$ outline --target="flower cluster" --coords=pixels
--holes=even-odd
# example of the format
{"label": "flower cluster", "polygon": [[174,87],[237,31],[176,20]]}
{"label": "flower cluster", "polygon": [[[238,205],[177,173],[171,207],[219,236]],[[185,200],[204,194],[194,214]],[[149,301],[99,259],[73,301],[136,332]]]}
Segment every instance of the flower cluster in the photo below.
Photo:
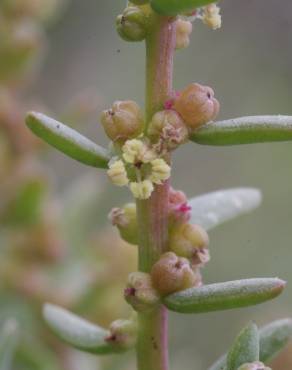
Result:
{"label": "flower cluster", "polygon": [[138,199],[148,199],[152,194],[155,185],[160,185],[169,178],[171,169],[164,159],[158,157],[157,153],[146,143],[141,139],[134,139],[130,140],[127,140],[122,147],[122,156],[112,161],[109,165],[108,175],[114,184],[118,186],[129,186],[130,189],[134,197]]}

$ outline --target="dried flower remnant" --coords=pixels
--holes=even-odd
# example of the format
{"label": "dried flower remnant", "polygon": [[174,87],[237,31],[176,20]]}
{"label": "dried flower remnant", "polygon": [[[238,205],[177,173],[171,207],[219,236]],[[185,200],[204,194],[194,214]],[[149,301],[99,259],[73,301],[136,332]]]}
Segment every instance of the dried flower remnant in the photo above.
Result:
{"label": "dried flower remnant", "polygon": [[219,8],[216,3],[205,6],[203,9],[202,19],[203,23],[214,30],[221,28],[222,22],[222,18],[220,14],[220,8]]}

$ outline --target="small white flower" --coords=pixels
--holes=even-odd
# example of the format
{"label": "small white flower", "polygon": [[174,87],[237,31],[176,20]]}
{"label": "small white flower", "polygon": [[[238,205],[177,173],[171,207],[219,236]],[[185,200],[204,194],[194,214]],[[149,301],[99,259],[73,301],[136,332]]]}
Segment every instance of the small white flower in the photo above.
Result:
{"label": "small white flower", "polygon": [[128,163],[133,164],[141,162],[142,163],[148,163],[152,161],[155,157],[156,156],[153,150],[149,149],[149,148],[143,141],[136,139],[132,139],[134,140],[130,140],[126,141],[126,142],[122,148],[124,160]]}
{"label": "small white flower", "polygon": [[152,171],[150,176],[150,180],[154,183],[156,184],[160,184],[164,181],[168,179],[170,177],[171,169],[169,165],[162,159],[159,158],[152,161],[151,160]]}
{"label": "small white flower", "polygon": [[151,181],[149,180],[143,180],[145,181],[138,182],[134,182],[130,183],[130,189],[133,194],[135,198],[143,200],[148,199],[151,195],[154,189],[154,187]]}
{"label": "small white flower", "polygon": [[128,184],[129,182],[129,178],[128,180],[126,169],[124,164],[122,160],[117,160],[109,165],[109,169],[107,172],[108,175],[111,180],[115,185],[120,186],[124,186]]}

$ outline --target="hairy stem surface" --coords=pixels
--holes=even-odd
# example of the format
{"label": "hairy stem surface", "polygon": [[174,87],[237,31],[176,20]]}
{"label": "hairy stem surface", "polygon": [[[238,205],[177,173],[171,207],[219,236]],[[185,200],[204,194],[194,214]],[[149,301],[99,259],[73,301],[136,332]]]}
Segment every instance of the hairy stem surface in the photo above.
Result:
{"label": "hairy stem surface", "polygon": [[[172,92],[173,58],[175,42],[175,24],[171,18],[167,17],[162,17],[154,14],[152,18],[151,30],[146,40],[146,118],[148,123],[154,113],[163,108],[163,103],[171,96]],[[139,229],[139,270],[143,272],[150,272],[153,264],[159,259],[159,256],[167,250],[168,232],[168,201],[169,183],[167,180],[163,185],[157,186],[150,199],[143,201],[137,201],[137,205]],[[168,370],[168,321],[166,308],[161,306],[149,313],[139,313],[139,329],[137,347],[137,354],[138,370]]]}

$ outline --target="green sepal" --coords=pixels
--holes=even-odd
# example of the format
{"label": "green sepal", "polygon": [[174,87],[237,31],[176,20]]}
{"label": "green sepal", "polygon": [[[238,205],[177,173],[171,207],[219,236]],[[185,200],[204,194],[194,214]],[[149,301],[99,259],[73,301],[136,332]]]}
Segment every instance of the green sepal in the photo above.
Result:
{"label": "green sepal", "polygon": [[199,144],[205,145],[222,146],[258,143],[290,141],[292,140],[292,116],[286,116],[278,115],[276,116],[257,116],[243,117],[210,123],[200,128],[191,135],[190,140]]}
{"label": "green sepal", "polygon": [[121,352],[121,349],[108,342],[106,339],[110,337],[110,332],[81,318],[70,312],[62,308],[47,303],[44,308],[43,313],[46,322],[53,332],[62,340],[73,347],[85,352],[102,355],[103,354],[107,354]]}
{"label": "green sepal", "polygon": [[35,135],[39,137],[49,144],[70,157],[84,164],[95,167],[102,168],[107,168],[111,158],[108,151],[80,134],[76,131],[57,121],[40,113],[31,112],[27,114],[26,121],[27,125]]}
{"label": "green sepal", "polygon": [[182,313],[201,313],[239,308],[258,304],[274,298],[282,292],[286,284],[284,281],[277,278],[256,278],[254,279],[247,279],[213,284],[190,288],[170,295],[164,298],[163,302],[169,310]]}
{"label": "green sepal", "polygon": [[152,0],[151,5],[154,11],[155,11],[159,14],[167,16],[175,16],[183,13],[190,12],[200,7],[205,6],[209,4],[214,3],[214,0]]}
{"label": "green sepal", "polygon": [[18,342],[19,336],[17,323],[12,319],[5,322],[1,330],[0,335],[0,370],[13,370],[12,364],[14,355]]}
{"label": "green sepal", "polygon": [[192,223],[201,225],[204,229],[209,230],[223,223],[241,215],[251,211],[260,205],[262,197],[261,198],[261,193],[258,189],[250,188],[235,188],[231,189],[225,189],[209,193],[190,199],[188,203],[192,208],[190,222]]}
{"label": "green sepal", "polygon": [[257,326],[253,323],[251,323],[241,331],[235,340],[227,356],[226,370],[236,370],[242,365],[246,363],[251,363],[259,360],[259,334]]}
{"label": "green sepal", "polygon": [[[261,328],[259,331],[260,337],[260,359],[263,363],[267,363],[273,359],[287,344],[292,337],[292,319],[287,318],[274,321]],[[225,354],[218,359],[208,370],[222,370],[225,368],[227,355]]]}

